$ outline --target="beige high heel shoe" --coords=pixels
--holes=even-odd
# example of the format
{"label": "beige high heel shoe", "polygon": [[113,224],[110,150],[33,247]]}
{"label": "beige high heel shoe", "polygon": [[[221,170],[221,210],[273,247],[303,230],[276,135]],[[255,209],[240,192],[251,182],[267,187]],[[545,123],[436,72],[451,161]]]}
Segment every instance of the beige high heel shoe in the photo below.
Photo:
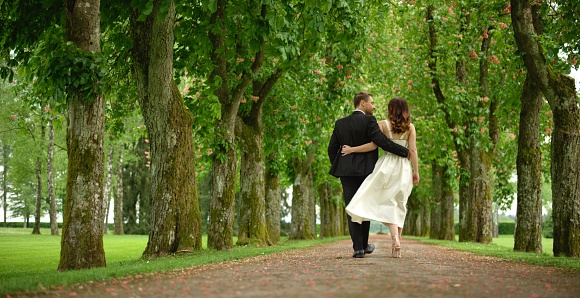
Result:
{"label": "beige high heel shoe", "polygon": [[400,240],[398,236],[396,235],[392,236],[391,235],[392,241],[392,257],[395,258],[401,258],[401,253]]}

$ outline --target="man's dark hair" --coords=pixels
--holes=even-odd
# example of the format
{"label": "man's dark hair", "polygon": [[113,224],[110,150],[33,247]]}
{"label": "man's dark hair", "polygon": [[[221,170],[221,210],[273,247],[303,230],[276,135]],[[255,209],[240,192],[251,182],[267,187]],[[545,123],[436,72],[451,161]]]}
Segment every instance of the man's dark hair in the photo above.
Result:
{"label": "man's dark hair", "polygon": [[361,92],[360,92],[356,94],[354,98],[354,104],[355,108],[359,106],[361,101],[361,100],[368,101],[372,95],[371,93]]}

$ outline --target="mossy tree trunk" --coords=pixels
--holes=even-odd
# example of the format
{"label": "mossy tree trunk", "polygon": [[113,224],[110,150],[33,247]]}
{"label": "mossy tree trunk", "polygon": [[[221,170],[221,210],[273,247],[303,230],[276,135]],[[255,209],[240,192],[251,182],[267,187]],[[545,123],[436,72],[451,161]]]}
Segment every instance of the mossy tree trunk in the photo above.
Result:
{"label": "mossy tree trunk", "polygon": [[471,241],[483,243],[491,243],[493,238],[492,221],[492,196],[491,198],[492,183],[489,174],[491,170],[491,162],[487,153],[481,150],[474,142],[471,147],[472,151],[471,158],[472,163],[471,172],[471,188],[472,192],[471,213],[472,230],[474,237]]}
{"label": "mossy tree trunk", "polygon": [[193,117],[184,104],[173,77],[173,66],[175,7],[173,1],[154,0],[151,12],[144,21],[138,20],[142,12],[137,9],[132,9],[130,27],[133,44],[132,55],[135,76],[140,103],[150,142],[151,170],[151,218],[148,244],[143,254],[144,257],[155,257],[168,255],[178,252],[197,250],[202,250],[201,219],[195,176],[195,155],[193,139]]}
{"label": "mossy tree trunk", "polygon": [[417,198],[414,192],[412,192],[408,200],[407,205],[407,213],[405,218],[405,222],[403,232],[404,235],[420,236],[420,216],[421,212],[420,207],[420,203]]}
{"label": "mossy tree trunk", "polygon": [[123,210],[123,177],[122,173],[123,165],[123,151],[122,146],[118,151],[118,156],[116,174],[116,183],[117,181],[116,189],[116,193],[114,201],[114,235],[124,235]]}
{"label": "mossy tree trunk", "polygon": [[[491,243],[493,238],[493,228],[492,189],[493,185],[491,177],[493,162],[495,155],[495,150],[499,137],[499,121],[495,114],[499,101],[496,97],[489,99],[488,115],[487,120],[488,125],[487,130],[489,138],[490,146],[482,146],[477,142],[473,141],[470,143],[472,151],[471,158],[472,165],[471,170],[471,178],[473,207],[472,212],[475,237],[472,241],[483,243]],[[489,67],[489,63],[488,59],[479,59],[479,85],[481,92],[481,98],[490,98],[488,81]],[[482,31],[489,33],[482,40],[480,50],[486,56],[490,55],[490,47],[494,30],[492,26]],[[479,109],[486,109],[487,100],[480,100],[477,104]]]}
{"label": "mossy tree trunk", "polygon": [[54,184],[53,167],[54,145],[54,115],[50,115],[48,124],[49,130],[48,142],[47,159],[47,182],[48,194],[50,206],[49,212],[50,222],[51,235],[55,236],[59,236],[59,230],[57,220],[56,200]]}
{"label": "mossy tree trunk", "polygon": [[436,160],[434,160],[431,165],[432,177],[432,190],[433,188],[432,196],[430,202],[430,226],[429,239],[438,239],[440,231],[441,225],[441,209],[440,207],[442,199],[442,169],[438,165]]}
{"label": "mossy tree trunk", "polygon": [[[280,243],[280,237],[281,205],[282,207],[281,184],[280,177],[278,172],[266,166],[265,182],[266,186],[266,224],[267,230],[270,240],[273,245],[276,245]],[[277,155],[272,153],[267,159],[276,159]]]}
{"label": "mossy tree trunk", "polygon": [[241,201],[239,213],[239,228],[237,245],[245,245],[262,246],[271,244],[268,235],[266,225],[265,177],[264,168],[264,161],[262,143],[263,137],[261,116],[251,119],[249,123],[240,124],[242,128],[241,136],[240,140],[242,145],[240,183],[240,191]]}
{"label": "mossy tree trunk", "polygon": [[291,213],[291,232],[289,236],[290,239],[315,239],[316,235],[315,231],[312,231],[311,214],[314,206],[310,206],[312,202],[311,198],[313,189],[311,188],[312,182],[307,180],[312,179],[311,168],[316,150],[315,145],[317,143],[313,143],[305,150],[308,150],[307,154],[305,158],[294,158],[293,163],[294,172],[295,174],[293,186]]}
{"label": "mossy tree trunk", "polygon": [[[475,237],[474,241],[482,243],[491,243],[493,238],[492,193],[492,189],[493,185],[491,177],[493,160],[495,157],[495,150],[499,137],[499,121],[495,113],[498,106],[499,100],[495,98],[491,98],[488,109],[489,114],[487,121],[488,125],[487,130],[490,142],[490,146],[482,146],[476,142],[471,143],[472,152],[471,157],[472,164],[471,171],[471,183],[473,192],[472,196],[473,204],[472,214],[474,221],[474,229]],[[488,83],[489,63],[488,59],[479,59],[479,85],[482,98],[489,98],[489,85]],[[489,33],[482,39],[480,50],[485,56],[489,56],[493,33],[493,26],[482,31]],[[486,108],[487,101],[481,99],[477,105],[482,110]]]}
{"label": "mossy tree trunk", "polygon": [[[459,161],[460,172],[459,187],[459,242],[474,241],[475,237],[473,229],[473,225],[471,213],[472,213],[471,199],[471,189],[469,175],[470,175],[471,161],[471,156],[463,150],[457,150]],[[456,148],[459,146],[456,142]]]}
{"label": "mossy tree trunk", "polygon": [[441,201],[439,206],[440,210],[440,225],[438,239],[441,240],[448,240],[455,241],[454,222],[454,195],[453,188],[451,183],[454,178],[449,175],[449,170],[447,165],[443,165],[441,169],[442,176],[440,188],[441,194],[440,192]]}
{"label": "mossy tree trunk", "polygon": [[[243,72],[242,76],[236,80],[238,84],[233,87],[229,86],[226,44],[226,0],[217,0],[216,9],[209,20],[211,29],[207,32],[212,44],[211,56],[214,66],[214,70],[210,75],[208,81],[210,85],[216,85],[216,80],[222,81],[214,91],[221,105],[221,118],[215,121],[215,139],[212,157],[212,195],[210,203],[210,221],[208,227],[208,247],[220,250],[233,248],[233,236],[237,162],[237,156],[235,140],[236,119],[240,104],[246,90],[252,81],[252,77],[261,70],[264,59],[264,43],[263,38],[260,48],[255,55],[250,69]],[[265,6],[262,6],[262,15],[265,14]]]}
{"label": "mossy tree trunk", "polygon": [[40,219],[41,215],[42,197],[42,177],[41,170],[42,172],[41,158],[37,155],[36,162],[35,172],[36,178],[36,183],[37,185],[36,190],[35,211],[34,215],[35,221],[33,228],[32,234],[40,234]]}
{"label": "mossy tree trunk", "polygon": [[[105,254],[103,245],[102,218],[104,167],[104,98],[102,94],[95,94],[90,98],[80,90],[71,87],[67,95],[67,143],[68,163],[66,197],[64,204],[60,259],[58,271],[75,270],[106,266]],[[100,0],[88,0],[82,6],[74,0],[66,0],[66,25],[67,39],[83,51],[92,52],[100,52]]]}
{"label": "mossy tree trunk", "polygon": [[[282,74],[282,71],[279,69],[264,81],[259,80],[254,80],[252,84],[252,99],[254,99],[249,114],[241,117],[242,121],[238,122],[241,142],[242,148],[240,187],[241,187],[241,208],[239,212],[239,222],[238,245],[272,245],[268,232],[266,217],[266,198],[265,194],[266,188],[264,167],[265,169],[263,135],[263,107],[267,100],[270,92]],[[261,12],[265,15],[265,9]]]}
{"label": "mossy tree trunk", "polygon": [[543,101],[543,95],[531,76],[527,74],[521,97],[521,105],[518,141],[517,170],[517,211],[516,226],[514,240],[514,251],[521,251],[542,253],[542,159],[539,138],[540,134],[539,129],[539,125],[540,113]]}
{"label": "mossy tree trunk", "polygon": [[430,232],[430,220],[431,222],[430,214],[431,214],[430,210],[431,206],[428,204],[421,204],[420,207],[421,212],[420,215],[420,227],[419,236],[423,237],[427,236]]}
{"label": "mossy tree trunk", "polygon": [[340,235],[339,232],[340,232],[339,225],[337,225],[337,216],[341,216],[337,211],[337,205],[334,197],[332,191],[330,183],[327,181],[318,185],[318,195],[320,202],[320,238],[329,237],[335,237]]}
{"label": "mossy tree trunk", "polygon": [[523,60],[529,75],[538,86],[547,100],[553,112],[554,128],[552,136],[551,153],[551,165],[553,208],[554,240],[553,251],[555,256],[561,256],[580,257],[580,124],[579,103],[573,79],[563,74],[555,73],[553,69],[547,62],[538,36],[542,36],[542,17],[540,13],[540,2],[536,2],[521,0],[511,0],[511,7],[512,25],[514,29],[514,36],[519,49],[523,54]]}
{"label": "mossy tree trunk", "polygon": [[336,232],[336,236],[349,235],[347,215],[345,210],[344,201],[342,198],[342,188],[339,183],[335,186],[330,188],[331,201],[333,210],[333,225]]}

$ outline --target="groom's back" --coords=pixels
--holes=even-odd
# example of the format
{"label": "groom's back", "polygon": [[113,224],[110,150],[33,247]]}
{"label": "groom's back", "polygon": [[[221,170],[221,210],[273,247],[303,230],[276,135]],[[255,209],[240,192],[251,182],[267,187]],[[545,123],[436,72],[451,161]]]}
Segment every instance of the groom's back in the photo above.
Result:
{"label": "groom's back", "polygon": [[[376,121],[374,117],[360,113],[355,113],[336,121],[333,135],[338,141],[339,145],[359,146],[371,142],[369,134],[369,126]],[[339,153],[333,163],[330,173],[336,177],[349,176],[365,176],[371,173],[378,158],[378,150],[374,150],[369,152],[351,154],[343,156]]]}

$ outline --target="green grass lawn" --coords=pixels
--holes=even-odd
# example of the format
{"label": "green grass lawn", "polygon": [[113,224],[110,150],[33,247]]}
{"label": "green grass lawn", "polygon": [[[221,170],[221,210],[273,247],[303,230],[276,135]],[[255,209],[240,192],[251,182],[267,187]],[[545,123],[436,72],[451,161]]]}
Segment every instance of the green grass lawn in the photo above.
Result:
{"label": "green grass lawn", "polygon": [[[180,268],[184,268],[278,252],[301,248],[348,238],[349,237],[327,238],[322,240],[302,241],[291,241],[283,238],[280,245],[260,248],[252,247],[236,247],[229,251],[206,250],[151,260],[140,259],[147,244],[148,235],[125,235],[121,236],[108,234],[104,236],[104,245],[107,267],[65,272],[57,272],[60,255],[60,237],[50,235],[50,229],[41,229],[41,235],[31,235],[32,229],[14,228],[0,228],[0,295],[22,291],[36,291],[51,287],[115,278],[152,272],[166,271]],[[202,246],[206,247],[207,240],[204,236]]]}
{"label": "green grass lawn", "polygon": [[456,249],[473,252],[474,253],[519,261],[537,265],[565,268],[580,271],[580,259],[576,258],[560,257],[554,257],[552,252],[553,246],[553,239],[542,238],[543,253],[539,254],[534,253],[516,252],[513,250],[514,244],[514,238],[510,235],[500,235],[500,238],[493,238],[493,244],[485,244],[466,242],[434,240],[424,237],[414,237],[406,236],[406,238],[419,240],[426,243],[446,246]]}

